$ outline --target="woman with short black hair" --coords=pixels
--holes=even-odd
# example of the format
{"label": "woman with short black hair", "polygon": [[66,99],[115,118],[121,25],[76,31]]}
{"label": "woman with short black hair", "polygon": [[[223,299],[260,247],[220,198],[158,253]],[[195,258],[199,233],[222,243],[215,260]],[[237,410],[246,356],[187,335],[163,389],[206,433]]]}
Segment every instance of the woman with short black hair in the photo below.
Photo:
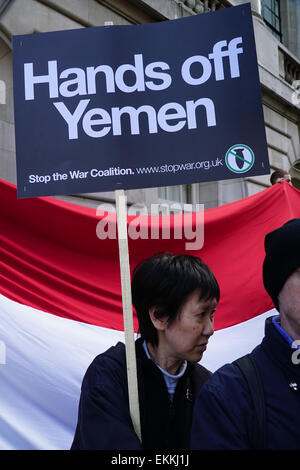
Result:
{"label": "woman with short black hair", "polygon": [[137,368],[141,421],[142,444],[134,432],[129,410],[125,348],[124,344],[120,343],[96,357],[88,369],[83,380],[79,409],[78,421],[72,449],[109,449],[113,450],[152,449],[188,449],[189,445],[194,399],[204,382],[210,377],[211,373],[199,364],[213,330],[213,316],[220,297],[219,287],[214,275],[210,269],[200,258],[189,255],[173,255],[169,253],[159,253],[138,264],[134,270],[132,280],[132,300],[137,313],[140,337],[136,342]]}

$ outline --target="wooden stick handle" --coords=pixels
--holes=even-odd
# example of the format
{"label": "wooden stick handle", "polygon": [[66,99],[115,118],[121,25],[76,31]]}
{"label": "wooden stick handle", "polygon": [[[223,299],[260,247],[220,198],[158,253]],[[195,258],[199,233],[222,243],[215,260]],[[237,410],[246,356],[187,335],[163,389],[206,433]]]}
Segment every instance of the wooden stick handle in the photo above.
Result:
{"label": "wooden stick handle", "polygon": [[129,403],[130,414],[135,431],[141,442],[141,431],[138,388],[135,345],[132,306],[129,258],[127,227],[127,210],[126,197],[123,189],[115,190],[117,217],[119,253],[120,265],[123,309],[126,355]]}

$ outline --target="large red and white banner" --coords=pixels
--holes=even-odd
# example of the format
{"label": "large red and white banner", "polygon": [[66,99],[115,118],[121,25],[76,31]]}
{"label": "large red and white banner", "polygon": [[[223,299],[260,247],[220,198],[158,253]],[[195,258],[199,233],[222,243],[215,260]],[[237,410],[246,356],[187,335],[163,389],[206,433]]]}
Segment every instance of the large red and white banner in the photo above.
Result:
{"label": "large red and white banner", "polygon": [[[96,210],[60,201],[49,197],[17,200],[15,186],[0,180],[0,411],[0,449],[69,449],[76,425],[81,382],[86,369],[94,357],[123,338],[122,303],[117,238],[99,239],[97,235],[98,224],[113,226],[117,221],[114,213],[97,214]],[[129,248],[131,268],[144,258],[161,251],[198,255],[211,267],[221,286],[221,299],[215,317],[215,332],[202,361],[203,365],[213,370],[247,352],[260,342],[264,332],[264,320],[274,306],[264,289],[262,281],[262,265],[264,257],[264,235],[293,217],[300,217],[300,192],[286,183],[278,184],[246,199],[204,212],[204,244],[201,249],[186,251],[186,238],[176,239],[171,235],[181,221],[181,216],[172,217],[170,224],[171,239],[129,238]],[[128,224],[135,222],[143,233],[150,222],[148,216],[128,216]],[[190,220],[192,231],[196,232],[197,217],[195,213]],[[164,216],[155,219],[161,229],[164,220]],[[137,322],[134,314],[134,323],[137,331]]]}

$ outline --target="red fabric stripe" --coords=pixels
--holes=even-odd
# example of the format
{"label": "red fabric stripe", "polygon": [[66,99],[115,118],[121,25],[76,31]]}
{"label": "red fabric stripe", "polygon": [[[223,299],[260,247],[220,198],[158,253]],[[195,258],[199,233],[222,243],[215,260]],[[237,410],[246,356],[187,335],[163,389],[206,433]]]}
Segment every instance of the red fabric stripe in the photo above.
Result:
{"label": "red fabric stripe", "polygon": [[[96,210],[57,200],[49,197],[17,200],[15,186],[0,180],[1,205],[0,210],[0,293],[13,300],[56,315],[118,330],[123,330],[122,305],[117,240],[99,240],[96,235],[97,222],[104,217],[96,214]],[[219,329],[244,321],[272,308],[272,303],[264,290],[261,276],[264,253],[264,235],[294,217],[300,217],[300,192],[286,183],[281,183],[258,194],[234,203],[205,211],[205,233],[204,247],[197,251],[185,251],[185,244],[191,240],[162,239],[161,228],[166,216],[156,218],[160,226],[160,236],[158,240],[145,239],[129,240],[130,261],[132,268],[141,260],[159,251],[185,252],[199,256],[213,269],[221,288],[221,301],[217,310],[215,326]],[[148,217],[128,216],[128,223],[140,222],[143,227],[149,222]],[[171,235],[180,222],[181,216],[170,217]],[[117,216],[113,213],[107,213],[103,215],[115,224]],[[192,229],[194,232],[196,219],[194,214]],[[137,322],[134,316],[135,328]]]}

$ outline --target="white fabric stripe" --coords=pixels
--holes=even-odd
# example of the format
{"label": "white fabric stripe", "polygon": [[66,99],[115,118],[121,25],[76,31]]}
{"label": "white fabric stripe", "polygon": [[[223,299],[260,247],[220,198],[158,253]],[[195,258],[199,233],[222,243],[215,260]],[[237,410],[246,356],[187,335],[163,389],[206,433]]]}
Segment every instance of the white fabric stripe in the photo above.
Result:
{"label": "white fabric stripe", "polygon": [[71,444],[77,420],[77,410],[82,378],[88,366],[95,356],[120,341],[124,341],[124,334],[121,332],[74,321],[39,311],[12,301],[0,295],[0,340],[5,347],[5,365],[0,359],[0,449],[68,449]]}
{"label": "white fabric stripe", "polygon": [[[82,378],[88,366],[95,356],[120,341],[124,341],[124,333],[66,319],[19,304],[0,295],[0,445],[0,449],[69,449],[72,441],[77,420],[77,410]],[[260,341],[263,335],[264,318],[274,313],[269,312],[244,323],[216,332],[210,340],[208,349],[205,353],[201,363],[209,369],[213,371],[222,365],[253,349]]]}

